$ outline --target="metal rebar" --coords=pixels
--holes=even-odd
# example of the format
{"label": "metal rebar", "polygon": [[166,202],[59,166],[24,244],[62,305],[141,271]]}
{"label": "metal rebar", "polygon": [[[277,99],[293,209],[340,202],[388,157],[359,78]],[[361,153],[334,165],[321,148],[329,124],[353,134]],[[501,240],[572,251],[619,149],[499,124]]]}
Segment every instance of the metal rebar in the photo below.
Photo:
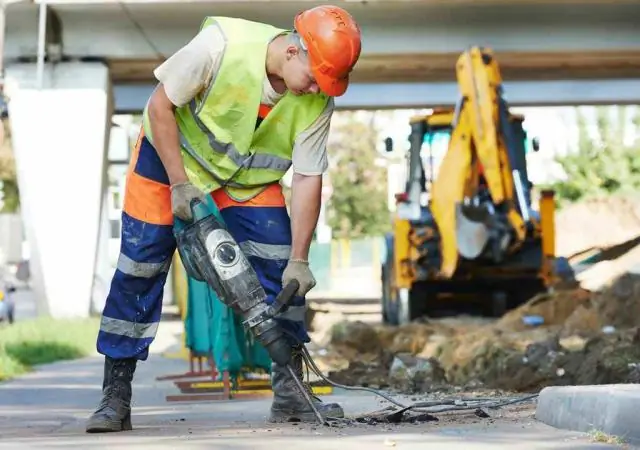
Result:
{"label": "metal rebar", "polygon": [[38,40],[37,45],[37,56],[36,79],[36,84],[38,89],[42,89],[44,84],[44,66],[46,50],[46,31],[47,9],[47,5],[45,1],[41,1],[39,8]]}
{"label": "metal rebar", "polygon": [[2,93],[4,82],[4,47],[6,28],[6,6],[4,0],[0,0],[0,96]]}
{"label": "metal rebar", "polygon": [[313,411],[315,415],[318,420],[319,424],[324,424],[325,420],[324,419],[316,407],[311,396],[308,391],[304,387],[302,381],[298,378],[293,368],[290,364],[287,364],[287,369],[290,375],[293,379],[295,381],[296,385],[301,392],[304,397]]}

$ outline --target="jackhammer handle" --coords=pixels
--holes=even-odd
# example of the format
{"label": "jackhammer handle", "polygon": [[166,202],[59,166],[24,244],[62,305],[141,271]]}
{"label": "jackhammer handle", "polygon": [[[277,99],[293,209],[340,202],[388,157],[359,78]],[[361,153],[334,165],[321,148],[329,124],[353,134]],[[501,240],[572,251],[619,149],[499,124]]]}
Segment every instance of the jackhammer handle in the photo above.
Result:
{"label": "jackhammer handle", "polygon": [[276,302],[284,306],[288,306],[291,302],[297,291],[299,287],[299,283],[297,280],[293,280],[288,283],[276,297]]}

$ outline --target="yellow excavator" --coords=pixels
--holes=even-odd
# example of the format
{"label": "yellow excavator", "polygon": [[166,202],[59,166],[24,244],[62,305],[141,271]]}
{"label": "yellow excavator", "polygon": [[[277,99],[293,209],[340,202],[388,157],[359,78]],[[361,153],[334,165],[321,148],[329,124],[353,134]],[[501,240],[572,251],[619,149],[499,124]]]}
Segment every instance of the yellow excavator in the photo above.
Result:
{"label": "yellow excavator", "polygon": [[[473,47],[460,54],[455,71],[461,96],[453,109],[435,109],[429,115],[412,118],[407,159],[407,177],[404,191],[396,195],[397,206],[393,222],[393,231],[385,237],[386,250],[382,264],[382,306],[384,323],[403,324],[455,304],[479,305],[485,314],[498,316],[551,286],[560,278],[570,277],[571,270],[566,260],[555,257],[554,192],[541,191],[538,209],[532,207],[532,186],[527,173],[526,154],[529,148],[538,151],[538,138],[529,140],[523,126],[524,116],[511,113],[504,97],[501,75],[493,53],[489,48]],[[393,141],[386,138],[387,151],[393,151]]]}

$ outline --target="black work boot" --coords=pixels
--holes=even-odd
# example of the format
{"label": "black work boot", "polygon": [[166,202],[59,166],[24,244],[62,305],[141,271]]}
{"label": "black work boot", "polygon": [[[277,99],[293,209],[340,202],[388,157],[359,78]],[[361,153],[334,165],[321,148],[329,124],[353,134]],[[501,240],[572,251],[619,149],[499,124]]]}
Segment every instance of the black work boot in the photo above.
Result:
{"label": "black work boot", "polygon": [[135,359],[123,359],[117,360],[109,357],[105,357],[103,389],[103,397],[97,409],[88,420],[86,427],[86,432],[93,433],[124,431],[132,430],[131,417],[130,413],[131,409],[132,385],[131,385],[137,362]]}
{"label": "black work boot", "polygon": [[[316,416],[303,395],[300,391],[286,368],[273,363],[271,378],[274,399],[271,407],[270,422],[317,422]],[[324,403],[312,393],[311,387],[304,380],[303,359],[300,347],[294,347],[292,355],[292,366],[297,376],[301,381],[311,396],[317,409],[324,418],[344,418],[344,412],[341,406],[335,403]]]}

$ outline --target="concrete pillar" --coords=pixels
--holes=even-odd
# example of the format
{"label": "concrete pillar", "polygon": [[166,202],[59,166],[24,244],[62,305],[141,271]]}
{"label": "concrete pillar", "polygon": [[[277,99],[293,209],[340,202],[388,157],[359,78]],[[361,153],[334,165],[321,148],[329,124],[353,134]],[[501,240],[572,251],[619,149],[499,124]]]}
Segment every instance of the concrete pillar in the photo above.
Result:
{"label": "concrete pillar", "polygon": [[7,66],[7,91],[23,218],[31,256],[30,263],[33,289],[35,290],[38,314],[59,317],[88,317],[95,271],[106,162],[106,151],[111,113],[111,89],[108,68],[105,64],[72,62],[48,65],[45,70],[43,87],[36,86],[36,64],[23,64]]}

